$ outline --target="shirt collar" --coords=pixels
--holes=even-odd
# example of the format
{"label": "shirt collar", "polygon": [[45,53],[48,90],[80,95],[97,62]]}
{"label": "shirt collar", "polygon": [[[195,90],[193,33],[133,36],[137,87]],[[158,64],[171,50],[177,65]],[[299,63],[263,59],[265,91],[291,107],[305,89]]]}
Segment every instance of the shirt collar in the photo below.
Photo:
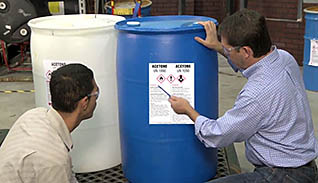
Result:
{"label": "shirt collar", "polygon": [[268,55],[260,60],[243,71],[242,70],[242,75],[247,78],[248,78],[258,71],[263,67],[267,65],[268,65],[269,62],[273,62],[274,61],[278,58],[279,54],[277,49],[276,46],[272,46],[271,50],[273,51]]}
{"label": "shirt collar", "polygon": [[72,149],[73,145],[71,135],[68,128],[67,127],[63,119],[60,115],[55,109],[51,108],[48,111],[48,117],[52,126],[58,133],[60,137],[64,143],[68,150],[69,151]]}

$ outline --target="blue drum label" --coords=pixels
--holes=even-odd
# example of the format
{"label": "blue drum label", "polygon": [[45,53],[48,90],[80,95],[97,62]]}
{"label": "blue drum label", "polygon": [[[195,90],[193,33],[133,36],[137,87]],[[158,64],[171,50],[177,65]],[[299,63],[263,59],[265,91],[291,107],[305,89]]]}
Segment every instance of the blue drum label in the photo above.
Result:
{"label": "blue drum label", "polygon": [[174,112],[171,107],[169,101],[168,103],[168,98],[173,95],[187,99],[192,106],[194,106],[194,85],[194,63],[149,63],[149,124],[194,124],[189,117],[185,115],[179,115]]}
{"label": "blue drum label", "polygon": [[318,66],[318,40],[311,40],[310,53],[310,59],[308,64],[314,66]]}

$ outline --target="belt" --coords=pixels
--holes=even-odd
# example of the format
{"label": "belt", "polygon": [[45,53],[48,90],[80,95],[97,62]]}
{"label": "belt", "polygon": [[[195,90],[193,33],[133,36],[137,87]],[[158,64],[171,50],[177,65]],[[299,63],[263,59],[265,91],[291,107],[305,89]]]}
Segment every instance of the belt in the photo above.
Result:
{"label": "belt", "polygon": [[[288,168],[292,169],[306,167],[316,167],[316,163],[315,160],[313,160],[309,162],[304,165],[297,167],[279,167],[275,166],[271,168],[286,168],[284,169]],[[256,168],[267,167],[269,166],[263,165],[255,165],[255,164],[254,165]]]}

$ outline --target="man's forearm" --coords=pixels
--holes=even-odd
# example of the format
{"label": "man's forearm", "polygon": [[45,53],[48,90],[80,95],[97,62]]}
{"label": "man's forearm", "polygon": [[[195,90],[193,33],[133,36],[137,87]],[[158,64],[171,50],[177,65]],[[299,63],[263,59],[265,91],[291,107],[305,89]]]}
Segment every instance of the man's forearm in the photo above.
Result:
{"label": "man's forearm", "polygon": [[187,110],[187,113],[186,113],[193,122],[195,123],[197,117],[201,115],[194,109],[190,106]]}

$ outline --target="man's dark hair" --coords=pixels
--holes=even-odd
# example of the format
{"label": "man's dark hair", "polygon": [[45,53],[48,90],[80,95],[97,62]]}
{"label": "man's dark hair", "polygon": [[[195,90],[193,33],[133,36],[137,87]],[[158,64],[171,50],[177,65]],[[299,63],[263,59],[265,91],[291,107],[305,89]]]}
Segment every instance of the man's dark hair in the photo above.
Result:
{"label": "man's dark hair", "polygon": [[266,23],[265,17],[253,10],[243,9],[224,19],[224,21],[220,24],[218,32],[220,36],[224,37],[228,42],[228,44],[234,47],[237,46],[248,46],[252,49],[254,53],[254,57],[258,58],[266,54],[270,51],[272,44],[267,28]]}
{"label": "man's dark hair", "polygon": [[94,76],[92,70],[81,64],[69,64],[59,68],[52,73],[50,83],[50,89],[52,104],[52,106],[55,110],[63,112],[68,112],[70,113],[74,111],[77,106],[78,101],[84,97],[91,93],[94,88],[93,84],[93,80]]}

